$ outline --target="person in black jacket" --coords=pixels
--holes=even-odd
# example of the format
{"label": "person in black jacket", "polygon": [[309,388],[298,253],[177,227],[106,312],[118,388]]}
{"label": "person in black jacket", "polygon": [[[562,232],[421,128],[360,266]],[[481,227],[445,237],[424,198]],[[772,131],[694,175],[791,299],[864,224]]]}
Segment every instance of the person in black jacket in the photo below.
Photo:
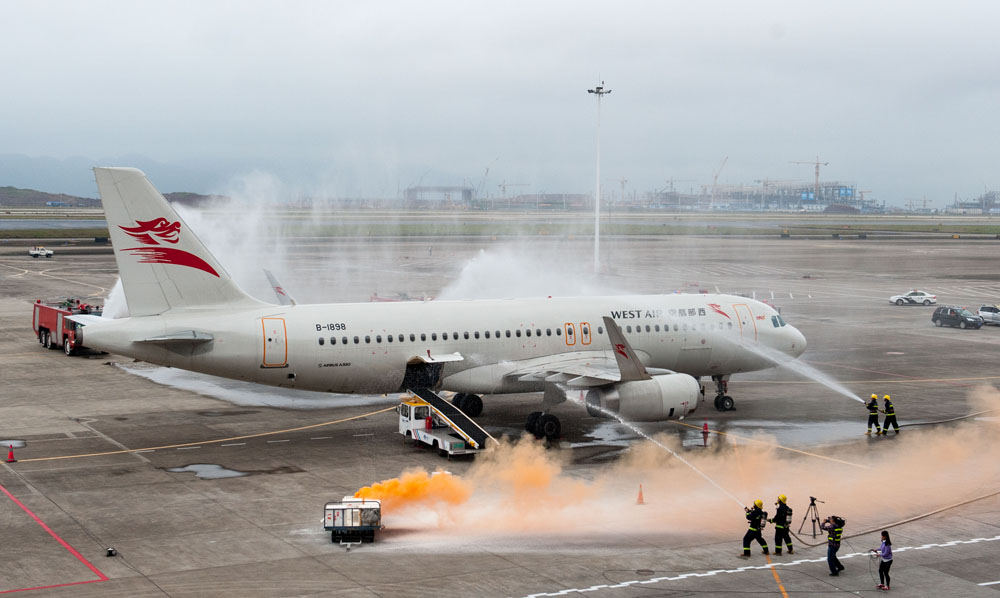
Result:
{"label": "person in black jacket", "polygon": [[753,509],[745,508],[746,518],[749,523],[748,530],[744,536],[743,541],[743,553],[739,556],[742,558],[750,558],[750,544],[754,539],[761,545],[763,554],[769,554],[769,549],[767,544],[762,535],[762,528],[768,514],[762,510],[763,502],[759,499],[755,500]]}
{"label": "person in black jacket", "polygon": [[786,544],[788,554],[793,554],[793,546],[791,542],[790,531],[789,529],[792,515],[792,509],[787,506],[787,495],[778,495],[776,504],[777,508],[774,518],[767,520],[775,525],[775,549],[774,554],[779,557],[782,553],[782,542]]}
{"label": "person in black jacket", "polygon": [[845,569],[837,557],[836,554],[840,547],[843,529],[845,522],[842,518],[834,515],[826,518],[821,525],[821,529],[828,532],[828,552],[827,559],[830,570],[830,576],[838,576],[840,571]]}
{"label": "person in black jacket", "polygon": [[881,434],[881,428],[879,424],[879,415],[878,398],[876,394],[872,394],[870,402],[866,404],[869,414],[867,426],[869,426],[865,435],[870,435],[872,425],[874,425],[876,430],[876,435]]}
{"label": "person in black jacket", "polygon": [[899,427],[897,422],[893,404],[892,403],[889,395],[884,395],[884,409],[881,411],[885,414],[884,425],[882,434],[887,434],[891,424],[894,428],[897,435],[899,432]]}

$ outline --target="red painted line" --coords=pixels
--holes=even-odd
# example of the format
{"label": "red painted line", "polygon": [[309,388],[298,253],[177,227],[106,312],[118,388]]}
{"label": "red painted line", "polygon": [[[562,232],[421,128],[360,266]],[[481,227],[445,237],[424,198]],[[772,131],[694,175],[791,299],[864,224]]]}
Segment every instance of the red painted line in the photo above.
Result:
{"label": "red painted line", "polygon": [[8,593],[20,591],[25,591],[38,589],[51,588],[107,581],[110,579],[86,559],[76,550],[50,528],[34,513],[30,509],[14,496],[0,483],[0,490],[27,514],[53,538],[80,562],[93,572],[99,578],[96,580],[91,580],[31,588],[25,588],[13,590],[0,591],[0,593]]}

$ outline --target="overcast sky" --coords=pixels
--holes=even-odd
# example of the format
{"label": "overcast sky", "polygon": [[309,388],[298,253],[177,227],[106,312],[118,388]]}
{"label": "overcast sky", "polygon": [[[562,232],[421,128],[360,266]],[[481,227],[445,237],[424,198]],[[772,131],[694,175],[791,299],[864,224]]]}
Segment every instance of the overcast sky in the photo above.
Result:
{"label": "overcast sky", "polygon": [[1000,2],[664,2],[412,2],[16,2],[0,0],[0,184],[97,196],[89,166],[110,161],[143,167],[162,191],[225,191],[241,175],[255,170],[275,176],[281,189],[337,195],[395,195],[398,188],[418,184],[482,184],[495,196],[500,182],[528,184],[507,192],[594,192],[596,101],[585,91],[601,77],[613,91],[602,104],[602,185],[621,188],[613,179],[627,178],[627,192],[661,189],[672,176],[683,191],[707,183],[727,155],[719,183],[752,183],[760,178],[812,181],[813,167],[789,161],[826,160],[821,179],[854,182],[878,199],[897,204],[925,197],[937,206],[999,188],[1000,122]]}

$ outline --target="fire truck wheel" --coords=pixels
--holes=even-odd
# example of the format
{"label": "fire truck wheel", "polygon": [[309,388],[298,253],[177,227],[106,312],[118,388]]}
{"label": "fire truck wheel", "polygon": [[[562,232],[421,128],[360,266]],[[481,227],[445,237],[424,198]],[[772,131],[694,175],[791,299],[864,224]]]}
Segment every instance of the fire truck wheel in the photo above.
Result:
{"label": "fire truck wheel", "polygon": [[532,412],[528,417],[526,421],[525,428],[526,431],[532,434],[536,434],[536,425],[538,421],[542,414],[542,412],[538,411],[536,412]]}
{"label": "fire truck wheel", "polygon": [[467,394],[464,400],[463,407],[463,412],[470,417],[476,417],[482,414],[483,408],[483,401],[478,395],[472,394]]}
{"label": "fire truck wheel", "polygon": [[68,338],[64,338],[63,345],[63,351],[66,356],[71,356],[75,353],[71,343]]}
{"label": "fire truck wheel", "polygon": [[49,331],[43,331],[43,338],[42,342],[43,346],[47,349],[52,349],[51,341],[51,337]]}

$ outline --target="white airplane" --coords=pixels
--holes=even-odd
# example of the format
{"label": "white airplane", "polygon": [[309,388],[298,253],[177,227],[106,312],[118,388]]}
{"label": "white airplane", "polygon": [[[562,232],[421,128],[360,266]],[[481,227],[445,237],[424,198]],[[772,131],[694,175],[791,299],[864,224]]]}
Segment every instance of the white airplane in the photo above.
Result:
{"label": "white airplane", "polygon": [[583,401],[593,416],[615,413],[630,421],[655,421],[685,417],[705,394],[699,378],[710,376],[716,385],[716,409],[732,409],[733,399],[726,393],[729,375],[774,367],[775,351],[794,359],[806,349],[806,338],[768,305],[748,298],[721,294],[698,294],[302,305],[272,305],[252,298],[239,287],[140,170],[129,168],[94,168],[131,317],[117,319],[73,315],[83,325],[86,346],[156,364],[275,386],[339,393],[384,393],[420,390],[422,397],[444,390],[456,392],[453,405],[472,417],[480,415],[483,394],[543,392],[542,409],[530,415],[525,428],[540,437],[558,437],[561,423],[549,410],[568,399]]}

